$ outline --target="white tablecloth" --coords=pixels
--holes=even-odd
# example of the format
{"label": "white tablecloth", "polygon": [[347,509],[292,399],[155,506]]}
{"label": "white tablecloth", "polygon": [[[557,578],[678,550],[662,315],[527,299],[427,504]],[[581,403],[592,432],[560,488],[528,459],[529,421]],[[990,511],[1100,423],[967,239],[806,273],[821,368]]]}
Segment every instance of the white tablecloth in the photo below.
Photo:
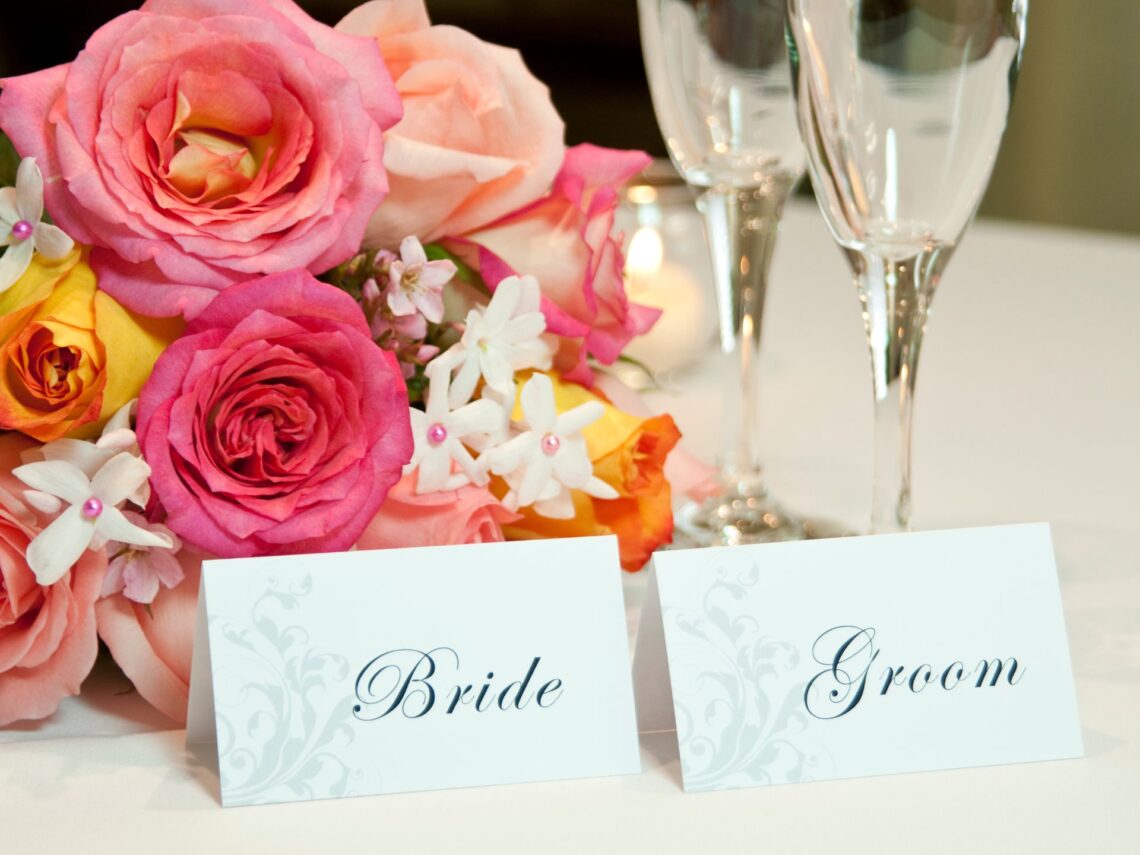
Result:
{"label": "white tablecloth", "polygon": [[[676,745],[670,734],[642,736],[643,773],[638,776],[227,810],[218,807],[216,780],[185,753],[181,731],[155,731],[162,720],[117,690],[113,675],[102,675],[84,699],[68,701],[53,723],[0,733],[0,852],[333,852],[962,852],[1140,852],[1134,819],[1140,788],[1140,421],[1140,240],[982,221],[973,227],[944,279],[924,348],[916,414],[916,528],[1044,520],[1053,523],[1087,754],[1082,760],[799,785],[686,796],[681,791]],[[843,262],[812,205],[794,205],[789,213],[774,271],[764,342],[766,456],[772,489],[795,507],[859,526],[869,505],[870,395],[866,352],[856,300]],[[717,445],[715,372],[700,365],[651,397],[654,406],[674,413],[693,450],[711,452]],[[626,579],[632,632],[644,579]]]}

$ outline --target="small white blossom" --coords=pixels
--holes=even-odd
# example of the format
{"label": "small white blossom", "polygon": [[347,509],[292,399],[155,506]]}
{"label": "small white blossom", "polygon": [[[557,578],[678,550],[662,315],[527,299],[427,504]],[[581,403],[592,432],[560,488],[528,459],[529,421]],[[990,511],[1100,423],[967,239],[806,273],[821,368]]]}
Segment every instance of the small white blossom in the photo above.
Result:
{"label": "small white blossom", "polygon": [[453,262],[445,259],[429,261],[419,240],[413,236],[404,239],[400,246],[400,257],[391,261],[389,268],[389,286],[386,291],[388,307],[396,317],[412,315],[417,312],[433,324],[442,321],[444,311],[443,288],[455,275],[457,268]]}
{"label": "small white blossom", "polygon": [[31,493],[55,497],[70,505],[31,542],[27,551],[28,564],[39,584],[45,586],[53,584],[65,574],[88,548],[100,548],[108,541],[144,546],[173,547],[173,541],[164,535],[141,528],[130,521],[119,508],[147,481],[151,470],[143,460],[128,452],[118,452],[89,478],[78,466],[64,460],[44,460],[23,465],[13,470],[13,474],[32,489]]}
{"label": "small white blossom", "polygon": [[[469,483],[486,484],[488,480],[486,472],[465,447],[463,442],[495,430],[501,419],[501,406],[490,400],[480,399],[451,411],[448,400],[448,372],[440,372],[430,377],[425,412],[413,408],[410,412],[414,443],[413,456],[404,473],[417,471],[416,490],[418,494],[457,489]],[[453,472],[453,463],[458,465],[460,471]]]}
{"label": "small white blossom", "polygon": [[107,597],[121,591],[126,599],[143,604],[152,604],[161,587],[174,588],[183,581],[185,573],[176,556],[183,546],[180,540],[166,525],[158,523],[148,523],[142,515],[132,511],[124,511],[128,520],[140,528],[168,538],[172,544],[170,548],[122,543],[112,541],[107,544],[107,550],[110,557],[101,596]]}
{"label": "small white blossom", "polygon": [[24,158],[18,167],[16,186],[0,188],[0,246],[8,246],[0,260],[0,292],[6,290],[21,278],[30,264],[35,250],[48,259],[61,259],[73,250],[74,242],[58,227],[41,221],[44,209],[43,194],[43,178],[34,158]]}
{"label": "small white blossom", "polygon": [[485,310],[470,309],[461,341],[429,364],[429,375],[458,370],[450,388],[449,399],[452,407],[458,406],[470,400],[480,378],[501,395],[511,395],[514,387],[514,372],[528,368],[547,369],[551,365],[552,353],[550,345],[542,337],[545,327],[545,319],[540,310],[541,297],[537,280],[529,276],[510,276],[499,283]]}
{"label": "small white blossom", "polygon": [[550,518],[567,519],[574,517],[574,508],[570,490],[579,490],[599,499],[613,499],[618,497],[616,490],[593,474],[593,468],[581,430],[604,416],[604,406],[598,401],[587,402],[561,414],[557,413],[551,379],[543,374],[534,374],[523,387],[520,397],[524,418],[524,431],[486,454],[491,471],[504,477],[510,489],[502,503],[511,511],[532,505],[536,513]]}
{"label": "small white blossom", "polygon": [[[126,451],[137,457],[142,457],[135,432],[131,428],[131,421],[137,405],[137,398],[122,406],[108,421],[99,439],[93,442],[68,438],[63,438],[49,442],[42,447],[30,449],[22,455],[23,463],[30,463],[42,460],[60,460],[73,464],[90,478],[116,454]],[[58,497],[27,490],[25,497],[32,506],[50,515],[58,513],[61,507]],[[150,495],[149,481],[144,481],[128,499],[140,508],[147,506]]]}
{"label": "small white blossom", "polygon": [[507,441],[512,435],[512,419],[517,393],[517,383],[512,381],[510,393],[503,394],[485,384],[480,394],[480,400],[493,402],[497,409],[496,420],[493,428],[484,433],[472,435],[465,441],[466,445],[481,454]]}

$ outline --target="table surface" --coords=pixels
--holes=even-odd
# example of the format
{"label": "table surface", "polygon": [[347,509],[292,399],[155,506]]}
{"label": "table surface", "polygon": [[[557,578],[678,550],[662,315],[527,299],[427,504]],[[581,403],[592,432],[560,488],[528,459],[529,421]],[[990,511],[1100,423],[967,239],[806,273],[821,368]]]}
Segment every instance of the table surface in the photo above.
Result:
{"label": "table surface", "polygon": [[[226,810],[219,808],[216,780],[185,752],[183,732],[158,730],[162,719],[116,689],[105,674],[83,699],[71,699],[48,725],[0,733],[0,841],[7,852],[62,852],[78,843],[84,852],[366,851],[421,852],[823,852],[1135,852],[1134,816],[1140,789],[1140,535],[1140,240],[983,221],[975,223],[944,278],[924,347],[915,429],[916,529],[1045,520],[1053,524],[1087,755],[1079,760],[683,795],[673,734],[642,735],[642,775]],[[858,307],[845,265],[812,205],[792,205],[777,252],[763,348],[765,454],[771,488],[791,506],[859,526],[869,505],[871,405],[867,359]],[[716,371],[706,363],[672,377],[651,403],[673,413],[695,452],[716,448]],[[632,634],[645,577],[625,580]]]}

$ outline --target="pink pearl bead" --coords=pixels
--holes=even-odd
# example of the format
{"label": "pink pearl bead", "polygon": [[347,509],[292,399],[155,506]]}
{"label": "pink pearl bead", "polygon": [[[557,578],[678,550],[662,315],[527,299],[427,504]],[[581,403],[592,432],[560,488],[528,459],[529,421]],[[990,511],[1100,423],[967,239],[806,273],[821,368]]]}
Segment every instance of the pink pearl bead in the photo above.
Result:
{"label": "pink pearl bead", "polygon": [[448,435],[446,428],[442,424],[436,423],[430,426],[427,432],[428,441],[437,446],[448,440]]}
{"label": "pink pearl bead", "polygon": [[84,502],[81,511],[82,515],[88,519],[95,519],[103,512],[104,508],[102,501],[97,498],[93,497]]}
{"label": "pink pearl bead", "polygon": [[17,241],[23,241],[31,237],[34,231],[34,225],[26,220],[19,220],[12,226],[11,235]]}
{"label": "pink pearl bead", "polygon": [[561,441],[559,437],[553,434],[547,434],[542,439],[541,444],[543,452],[548,455],[553,455],[558,452],[561,446]]}

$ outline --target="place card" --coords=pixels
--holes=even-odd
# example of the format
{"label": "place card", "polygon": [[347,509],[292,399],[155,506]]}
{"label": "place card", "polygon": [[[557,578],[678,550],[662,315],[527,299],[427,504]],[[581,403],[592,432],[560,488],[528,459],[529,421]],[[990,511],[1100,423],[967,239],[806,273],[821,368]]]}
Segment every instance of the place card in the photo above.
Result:
{"label": "place card", "polygon": [[669,552],[655,556],[635,652],[634,680],[641,731],[676,730],[686,792],[1076,757],[1084,753],[1057,576],[1048,525],[1013,526]]}
{"label": "place card", "polygon": [[640,767],[618,549],[613,536],[524,542],[211,561],[204,563],[193,660],[187,741],[204,762],[217,763],[224,806],[636,773]]}

